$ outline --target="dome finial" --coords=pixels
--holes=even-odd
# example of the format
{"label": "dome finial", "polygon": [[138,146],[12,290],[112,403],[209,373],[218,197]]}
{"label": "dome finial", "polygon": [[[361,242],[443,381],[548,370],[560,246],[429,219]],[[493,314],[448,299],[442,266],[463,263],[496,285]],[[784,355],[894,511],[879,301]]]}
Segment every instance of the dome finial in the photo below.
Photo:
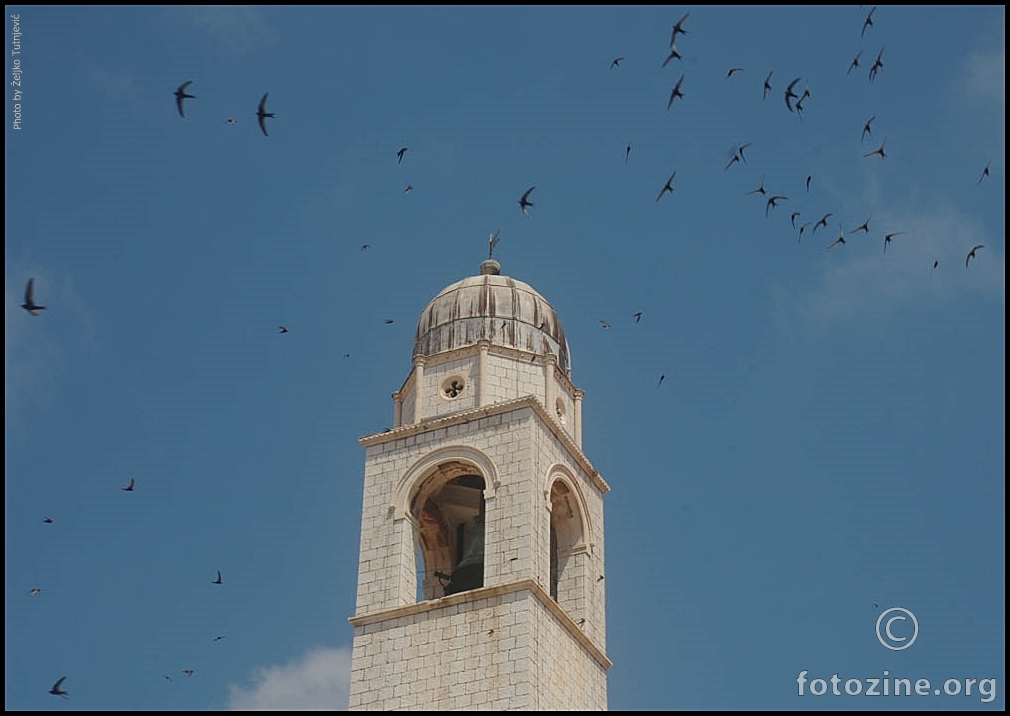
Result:
{"label": "dome finial", "polygon": [[482,262],[480,269],[480,274],[485,275],[500,275],[500,266],[499,262],[493,259],[493,252],[500,239],[500,231],[496,231],[489,236],[489,258]]}

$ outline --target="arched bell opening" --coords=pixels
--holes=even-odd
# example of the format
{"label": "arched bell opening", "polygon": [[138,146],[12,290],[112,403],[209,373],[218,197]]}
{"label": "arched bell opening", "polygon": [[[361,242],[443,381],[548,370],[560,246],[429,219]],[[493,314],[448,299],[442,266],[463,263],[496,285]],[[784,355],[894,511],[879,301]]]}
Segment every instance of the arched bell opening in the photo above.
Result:
{"label": "arched bell opening", "polygon": [[585,582],[588,557],[582,520],[576,495],[564,480],[556,478],[550,486],[550,531],[549,540],[550,558],[549,593],[562,608],[571,615],[580,614],[584,607],[586,589]]}
{"label": "arched bell opening", "polygon": [[421,484],[410,501],[410,512],[417,526],[418,576],[418,593],[420,599],[433,599],[482,587],[484,582],[484,555],[485,523],[484,478],[476,473],[473,466],[458,462],[442,463]]}

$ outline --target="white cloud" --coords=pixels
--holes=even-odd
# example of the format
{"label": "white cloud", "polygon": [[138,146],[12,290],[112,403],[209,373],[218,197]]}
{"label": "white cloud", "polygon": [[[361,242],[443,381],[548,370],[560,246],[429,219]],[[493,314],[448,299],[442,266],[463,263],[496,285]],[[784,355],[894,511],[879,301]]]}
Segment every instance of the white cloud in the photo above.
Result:
{"label": "white cloud", "polygon": [[248,690],[234,685],[229,685],[228,709],[236,710],[347,710],[349,695],[351,649],[318,647],[309,651],[299,660],[282,665],[257,668],[253,678],[253,684]]}

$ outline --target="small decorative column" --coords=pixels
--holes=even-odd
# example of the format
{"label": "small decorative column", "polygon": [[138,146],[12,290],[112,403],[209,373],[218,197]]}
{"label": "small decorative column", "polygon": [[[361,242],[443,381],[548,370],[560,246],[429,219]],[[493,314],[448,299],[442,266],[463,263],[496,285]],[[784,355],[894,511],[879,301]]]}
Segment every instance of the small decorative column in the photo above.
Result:
{"label": "small decorative column", "polygon": [[488,361],[490,342],[486,339],[480,339],[477,344],[479,350],[478,369],[478,407],[482,407],[488,404],[488,388],[487,384],[489,376],[488,369]]}
{"label": "small decorative column", "polygon": [[425,358],[422,356],[415,356],[413,361],[414,367],[414,414],[412,417],[412,424],[419,424],[424,414],[423,405],[423,383]]}
{"label": "small decorative column", "polygon": [[574,419],[575,423],[574,427],[576,444],[581,450],[582,444],[582,400],[584,396],[584,391],[580,389],[576,389],[574,393],[575,405],[575,411]]}

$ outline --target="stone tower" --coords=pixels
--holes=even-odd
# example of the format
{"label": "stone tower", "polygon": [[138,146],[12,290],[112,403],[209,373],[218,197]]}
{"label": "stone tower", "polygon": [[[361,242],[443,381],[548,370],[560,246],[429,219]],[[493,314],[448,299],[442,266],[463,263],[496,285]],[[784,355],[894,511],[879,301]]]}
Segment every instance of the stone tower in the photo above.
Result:
{"label": "stone tower", "polygon": [[606,655],[603,496],[610,488],[582,453],[582,392],[572,384],[569,348],[559,319],[548,302],[529,285],[500,274],[500,264],[489,256],[479,273],[444,288],[421,313],[414,342],[412,370],[394,397],[394,428],[359,439],[366,450],[356,611],[349,620],[354,629],[349,707],[353,710],[470,710],[607,710],[607,659]]}

